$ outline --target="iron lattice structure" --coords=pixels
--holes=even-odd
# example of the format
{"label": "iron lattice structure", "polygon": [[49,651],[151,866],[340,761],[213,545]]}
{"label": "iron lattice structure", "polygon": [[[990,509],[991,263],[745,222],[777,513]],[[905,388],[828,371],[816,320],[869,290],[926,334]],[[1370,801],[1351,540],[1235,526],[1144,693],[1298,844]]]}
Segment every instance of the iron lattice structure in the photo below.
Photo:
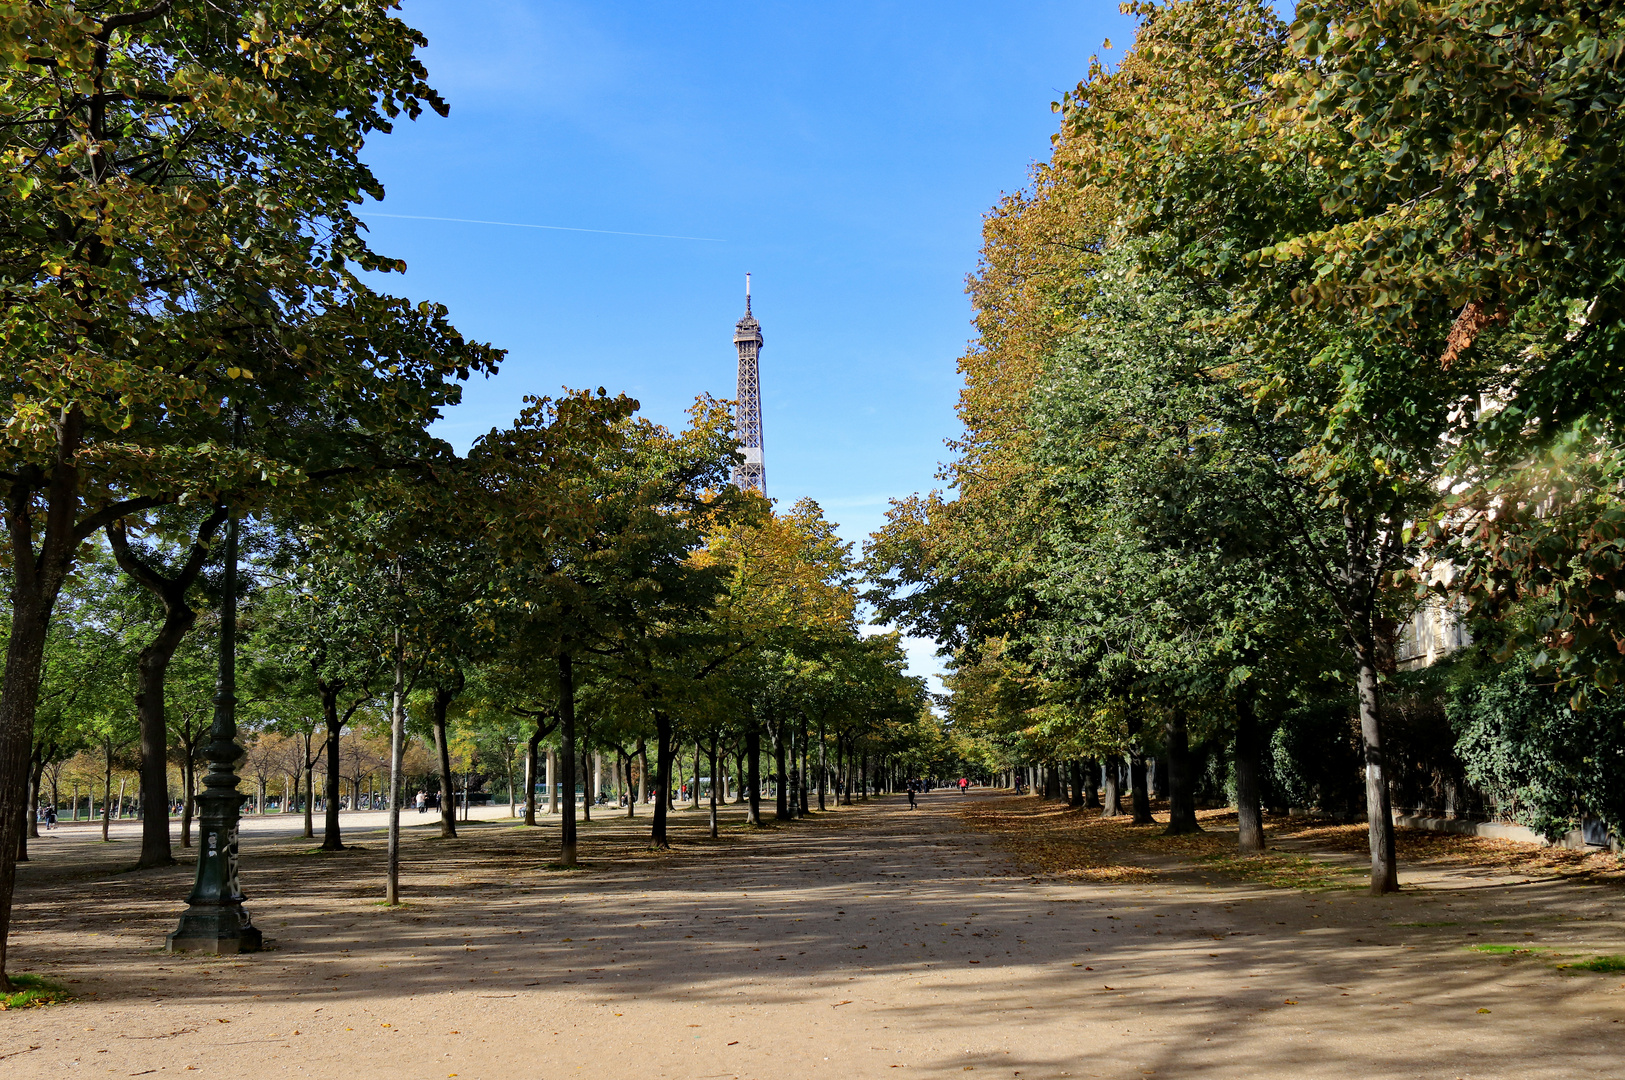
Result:
{"label": "iron lattice structure", "polygon": [[750,278],[746,275],[746,312],[736,325],[734,340],[738,354],[738,371],[735,420],[735,433],[746,461],[734,469],[733,483],[742,490],[755,490],[765,496],[765,471],[759,371],[759,360],[763,339],[759,324],[751,312]]}

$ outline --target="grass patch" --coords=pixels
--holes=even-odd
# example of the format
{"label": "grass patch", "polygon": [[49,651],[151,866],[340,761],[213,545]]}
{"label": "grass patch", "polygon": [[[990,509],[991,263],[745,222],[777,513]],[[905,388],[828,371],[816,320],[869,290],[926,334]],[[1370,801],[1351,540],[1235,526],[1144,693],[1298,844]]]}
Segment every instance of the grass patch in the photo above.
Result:
{"label": "grass patch", "polygon": [[1607,955],[1593,958],[1593,959],[1564,966],[1568,968],[1606,974],[1614,974],[1625,972],[1625,955]]}
{"label": "grass patch", "polygon": [[1203,857],[1202,862],[1221,872],[1246,880],[1276,888],[1319,889],[1356,888],[1359,883],[1348,879],[1365,873],[1361,869],[1328,863],[1302,855],[1270,853],[1257,854],[1220,853]]}
{"label": "grass patch", "polygon": [[74,997],[66,987],[37,975],[25,973],[9,976],[14,990],[8,994],[0,994],[0,1010],[39,1007],[71,1001]]}
{"label": "grass patch", "polygon": [[[1625,955],[1603,955],[1579,962],[1556,964],[1559,971],[1583,971],[1604,974],[1616,974],[1625,973]],[[1485,944],[1469,946],[1468,950],[1488,955],[1514,957],[1533,955],[1537,953],[1551,953],[1549,949],[1508,945]]]}

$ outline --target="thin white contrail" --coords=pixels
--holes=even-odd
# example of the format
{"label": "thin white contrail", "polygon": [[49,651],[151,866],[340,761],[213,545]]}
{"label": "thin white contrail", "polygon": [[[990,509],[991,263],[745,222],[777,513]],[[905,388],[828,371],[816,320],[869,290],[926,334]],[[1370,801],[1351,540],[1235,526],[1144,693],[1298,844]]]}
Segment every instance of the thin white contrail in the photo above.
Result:
{"label": "thin white contrail", "polygon": [[597,229],[494,221],[433,216],[397,214],[365,210],[360,212],[361,216],[369,216],[410,220],[432,221],[512,227],[558,231],[565,231],[638,237],[710,242],[727,242],[722,239]]}

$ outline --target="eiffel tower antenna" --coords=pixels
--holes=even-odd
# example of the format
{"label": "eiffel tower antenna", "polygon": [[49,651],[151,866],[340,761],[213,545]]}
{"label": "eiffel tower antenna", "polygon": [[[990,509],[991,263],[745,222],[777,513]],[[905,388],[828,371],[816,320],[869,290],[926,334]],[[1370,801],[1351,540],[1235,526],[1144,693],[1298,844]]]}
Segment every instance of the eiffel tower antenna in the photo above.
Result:
{"label": "eiffel tower antenna", "polygon": [[746,312],[736,325],[734,341],[738,354],[738,372],[735,429],[745,461],[734,469],[733,483],[743,490],[753,490],[765,495],[765,472],[759,372],[759,357],[763,342],[760,326],[751,311],[751,280],[746,273]]}

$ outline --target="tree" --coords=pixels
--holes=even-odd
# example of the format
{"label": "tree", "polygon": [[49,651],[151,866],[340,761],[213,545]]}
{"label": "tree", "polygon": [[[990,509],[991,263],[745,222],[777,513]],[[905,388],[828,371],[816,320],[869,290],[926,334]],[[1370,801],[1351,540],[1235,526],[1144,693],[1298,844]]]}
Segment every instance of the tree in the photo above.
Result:
{"label": "tree", "polygon": [[[388,632],[378,600],[390,593],[390,572],[372,557],[312,530],[286,538],[275,562],[276,574],[250,611],[253,665],[249,680],[265,711],[275,716],[306,744],[302,770],[307,776],[318,755],[325,761],[324,850],[343,850],[339,818],[341,757],[339,743],[344,728],[361,708],[376,699],[389,664]],[[313,713],[321,716],[323,750],[312,752],[308,747],[314,731]],[[307,783],[307,820],[315,794]]]}
{"label": "tree", "polygon": [[[1476,423],[1464,404],[1495,390],[1495,366],[1480,355],[1446,366],[1436,363],[1452,328],[1442,309],[1414,322],[1398,337],[1353,314],[1312,310],[1299,303],[1316,276],[1311,257],[1291,239],[1336,226],[1338,214],[1327,174],[1313,164],[1327,148],[1323,131],[1298,123],[1261,88],[1278,86],[1295,72],[1286,25],[1265,5],[1235,0],[1136,6],[1143,21],[1134,47],[1114,73],[1096,66],[1065,102],[1065,147],[1079,182],[1112,195],[1126,230],[1145,236],[1148,267],[1226,289],[1229,303],[1222,325],[1246,343],[1247,378],[1260,411],[1294,418],[1307,437],[1289,462],[1295,475],[1312,483],[1341,521],[1341,535],[1331,539],[1304,528],[1294,540],[1339,617],[1355,669],[1365,762],[1374,892],[1398,888],[1379,709],[1379,688],[1392,631],[1383,606],[1392,575],[1416,557],[1411,525],[1435,505],[1453,443]],[[1267,274],[1256,269],[1266,255],[1274,260]]]}
{"label": "tree", "polygon": [[0,708],[0,974],[13,880],[11,857],[36,708],[46,627],[83,541],[109,524],[158,505],[297,486],[301,479],[353,470],[404,437],[410,443],[472,367],[490,367],[495,355],[463,341],[434,306],[415,306],[371,291],[353,271],[399,269],[367,248],[351,206],[362,192],[381,199],[383,191],[359,157],[367,136],[428,105],[444,112],[415,55],[424,39],[375,2],[336,14],[315,3],[247,4],[238,9],[173,7],[166,1],[141,10],[122,3],[19,7],[0,34],[8,75],[0,102],[15,121],[0,129],[0,275],[10,298],[0,328],[8,346],[6,438],[0,450],[13,585],[11,631]]}
{"label": "tree", "polygon": [[[168,812],[168,725],[166,717],[166,674],[177,647],[198,618],[190,596],[199,582],[210,553],[210,542],[225,520],[226,510],[217,506],[158,517],[157,541],[177,532],[194,538],[179,559],[167,558],[160,544],[131,544],[129,521],[123,518],[106,526],[107,541],[120,568],[153,596],[162,608],[162,621],[137,658],[139,681],[136,697],[136,710],[141,730],[141,794],[146,808],[138,868],[172,864]],[[190,821],[192,787],[187,783],[183,816],[183,838]],[[192,745],[188,744],[184,773],[190,782]],[[161,806],[167,809],[162,815],[154,811]]]}
{"label": "tree", "polygon": [[[1225,304],[1221,293],[1138,270],[1139,254],[1132,244],[1118,244],[1100,260],[1083,326],[1050,356],[1034,419],[1051,523],[1035,569],[1040,607],[1017,645],[1038,665],[1033,675],[1044,680],[1041,701],[1122,701],[1131,731],[1149,711],[1162,719],[1169,770],[1171,832],[1196,831],[1188,732],[1193,721],[1235,730],[1241,849],[1262,850],[1261,787],[1262,747],[1255,714],[1260,699],[1284,700],[1303,691],[1298,672],[1336,668],[1335,644],[1321,628],[1332,618],[1318,580],[1298,553],[1326,545],[1339,531],[1315,488],[1281,467],[1305,446],[1305,431],[1291,416],[1260,417],[1236,355],[1239,342],[1207,328]],[[1086,739],[1087,753],[1138,751],[1134,746],[1104,748]],[[1070,715],[1087,718],[1090,709],[1073,707]]]}
{"label": "tree", "polygon": [[783,514],[725,524],[710,535],[705,552],[697,556],[703,563],[727,568],[726,591],[719,599],[716,618],[740,644],[727,670],[728,692],[738,703],[744,722],[748,821],[760,825],[760,736],[764,729],[770,734],[776,767],[779,817],[788,817],[788,721],[791,713],[785,685],[796,662],[796,649],[816,650],[825,644],[852,638],[856,633],[856,597],[850,544],[842,541],[815,501],[804,497]]}
{"label": "tree", "polygon": [[[165,721],[168,731],[170,757],[179,767],[181,783],[181,847],[191,847],[191,826],[196,812],[197,768],[202,763],[205,738],[211,730],[217,671],[219,620],[212,615],[204,619],[204,635],[192,637],[191,645],[177,650],[165,679],[166,695]],[[156,805],[143,789],[142,803],[149,808],[146,817],[150,819]],[[145,786],[148,765],[143,750],[142,781]],[[167,825],[167,806],[163,817]]]}

